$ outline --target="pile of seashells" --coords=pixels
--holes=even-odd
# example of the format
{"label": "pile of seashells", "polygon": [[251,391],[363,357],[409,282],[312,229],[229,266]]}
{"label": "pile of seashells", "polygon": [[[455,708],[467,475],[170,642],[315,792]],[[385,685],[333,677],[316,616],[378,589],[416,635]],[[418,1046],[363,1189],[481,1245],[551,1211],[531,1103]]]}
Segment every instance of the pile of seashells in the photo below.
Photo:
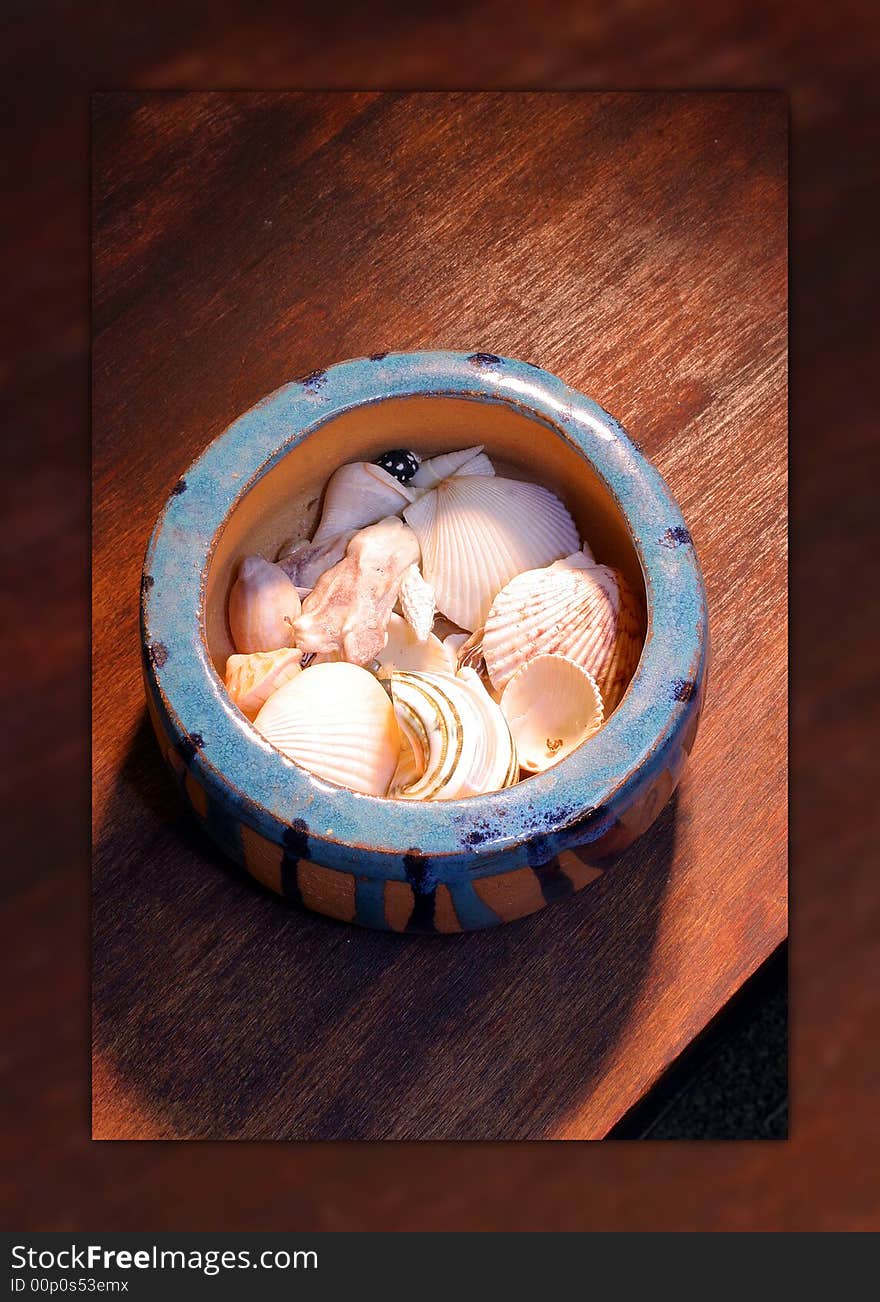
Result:
{"label": "pile of seashells", "polygon": [[498,476],[481,446],[422,460],[410,451],[390,450],[375,462],[342,465],[327,483],[320,522],[311,541],[283,545],[275,562],[253,555],[243,560],[228,600],[229,625],[236,652],[226,662],[226,685],[231,698],[268,742],[308,771],[358,792],[407,800],[445,800],[492,793],[557,763],[598,730],[619,701],[636,666],[642,644],[636,598],[619,572],[595,561],[563,503],[544,486]]}

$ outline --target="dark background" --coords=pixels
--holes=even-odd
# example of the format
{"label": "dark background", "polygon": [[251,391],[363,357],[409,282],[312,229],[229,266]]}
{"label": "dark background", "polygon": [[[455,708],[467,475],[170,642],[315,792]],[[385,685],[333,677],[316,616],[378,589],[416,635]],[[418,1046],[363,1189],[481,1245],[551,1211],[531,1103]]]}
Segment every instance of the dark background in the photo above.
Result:
{"label": "dark background", "polygon": [[[201,1227],[248,1224],[247,1192],[230,1188],[204,1202],[224,1172],[223,1147],[181,1148],[177,1190],[150,1188],[150,1145],[90,1145],[88,1138],[87,1017],[87,685],[88,351],[87,90],[112,87],[280,86],[788,86],[792,103],[793,387],[792,428],[793,613],[799,649],[794,663],[792,849],[794,876],[792,1140],[774,1145],[551,1145],[366,1148],[293,1149],[277,1190],[282,1223],[316,1228],[451,1227],[876,1229],[876,982],[880,888],[867,848],[876,845],[876,815],[862,778],[876,731],[877,586],[869,569],[877,458],[868,380],[877,342],[871,196],[878,105],[872,63],[878,35],[875,6],[696,6],[675,16],[659,6],[560,6],[549,24],[544,8],[449,4],[434,18],[389,5],[298,14],[294,27],[270,29],[288,6],[249,5],[244,15],[181,3],[125,12],[119,6],[34,4],[6,19],[4,83],[15,91],[15,109],[4,121],[3,245],[7,259],[0,381],[5,415],[5,618],[11,649],[3,693],[12,763],[6,762],[7,872],[2,917],[16,964],[14,1037],[6,1041],[7,1219],[20,1227],[157,1224]],[[602,1206],[584,1194],[602,1179]]]}

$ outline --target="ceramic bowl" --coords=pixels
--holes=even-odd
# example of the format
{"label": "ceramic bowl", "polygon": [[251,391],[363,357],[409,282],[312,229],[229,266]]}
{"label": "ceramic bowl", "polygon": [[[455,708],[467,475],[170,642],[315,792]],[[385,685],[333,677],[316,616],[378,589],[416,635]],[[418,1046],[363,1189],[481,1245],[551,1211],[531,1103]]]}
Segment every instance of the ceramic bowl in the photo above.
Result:
{"label": "ceramic bowl", "polygon": [[[222,433],[175,485],[149,542],[142,581],[141,628],[147,703],[159,743],[184,796],[217,844],[268,888],[315,911],[368,927],[445,933],[487,927],[524,916],[586,885],[654,821],[675,787],[697,734],[707,655],[707,616],[703,583],[691,536],[661,476],[605,410],[541,368],[489,353],[384,353],[340,363],[276,390]],[[223,686],[225,659],[232,650],[225,614],[227,597],[239,559],[254,551],[273,559],[283,539],[310,534],[319,513],[321,489],[332,471],[345,461],[373,459],[389,447],[408,447],[427,454],[482,443],[501,473],[539,480],[562,497],[599,560],[620,567],[644,598],[644,648],[626,695],[600,733],[553,768],[496,794],[450,802],[402,802],[357,794],[309,774],[264,741],[228,697]]]}

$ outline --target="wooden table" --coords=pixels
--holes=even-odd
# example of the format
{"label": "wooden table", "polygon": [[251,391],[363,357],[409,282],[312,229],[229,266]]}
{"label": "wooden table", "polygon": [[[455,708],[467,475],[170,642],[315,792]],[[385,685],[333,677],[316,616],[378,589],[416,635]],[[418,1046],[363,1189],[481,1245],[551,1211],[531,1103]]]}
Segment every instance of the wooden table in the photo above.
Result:
{"label": "wooden table", "polygon": [[[363,94],[103,94],[94,101],[94,1133],[98,1138],[597,1138],[605,1134],[786,936],[786,98],[777,94]],[[708,703],[692,761],[673,804],[616,867],[574,899],[506,928],[439,942],[359,931],[286,908],[222,860],[178,804],[144,716],[135,608],[141,559],[154,518],[182,469],[235,417],[285,381],[337,360],[380,350],[436,347],[493,351],[536,362],[609,407],[661,469],[687,517],[707,579],[713,652]]]}

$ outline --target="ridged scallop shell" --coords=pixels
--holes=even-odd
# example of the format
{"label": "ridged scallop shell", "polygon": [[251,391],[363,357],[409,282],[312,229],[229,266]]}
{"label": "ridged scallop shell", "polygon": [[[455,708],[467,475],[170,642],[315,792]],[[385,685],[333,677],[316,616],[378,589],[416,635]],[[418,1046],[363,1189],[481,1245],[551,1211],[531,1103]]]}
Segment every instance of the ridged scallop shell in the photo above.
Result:
{"label": "ridged scallop shell", "polygon": [[447,478],[454,475],[494,476],[495,472],[491,462],[483,451],[483,444],[474,447],[438,455],[422,461],[413,477],[408,481],[408,485],[414,492],[414,499],[420,496]]}
{"label": "ridged scallop shell", "polygon": [[432,634],[421,642],[410,624],[399,615],[392,614],[387,625],[387,638],[385,646],[376,656],[380,676],[385,677],[394,671],[454,673],[454,660],[440,640]]}
{"label": "ridged scallop shell", "polygon": [[417,535],[421,548],[423,577],[434,586],[438,610],[461,627],[471,631],[483,624],[495,595],[515,574],[544,565],[574,551],[578,545],[578,531],[562,502],[543,486],[505,478],[463,475],[450,477],[404,510],[404,518]]}
{"label": "ridged scallop shell", "polygon": [[579,664],[560,655],[539,655],[519,669],[507,684],[502,694],[500,704],[514,738],[521,768],[534,773],[544,771],[562,760],[602,726],[604,714],[601,694],[593,676]]}
{"label": "ridged scallop shell", "polygon": [[635,594],[617,570],[591,562],[581,551],[545,568],[526,571],[513,579],[494,597],[483,634],[482,649],[492,686],[501,692],[520,667],[541,654],[555,653],[567,657],[588,670],[597,681],[607,715],[616,707],[635,669],[641,650],[640,626]]}
{"label": "ridged scallop shell", "polygon": [[272,651],[293,646],[295,642],[293,624],[300,614],[301,604],[295,585],[281,568],[259,556],[248,556],[241,563],[237,579],[230,592],[228,604],[229,626],[236,651],[240,654]]}
{"label": "ridged scallop shell", "polygon": [[231,655],[227,660],[225,671],[225,684],[230,697],[248,718],[253,719],[274,691],[278,689],[301,672],[301,651],[296,648],[284,648],[272,652]]}
{"label": "ridged scallop shell", "polygon": [[345,663],[313,665],[275,692],[258,713],[253,725],[266,739],[289,758],[316,775],[361,793],[384,796],[398,762],[400,737],[391,700],[381,684],[367,670]]}
{"label": "ridged scallop shell", "polygon": [[[491,793],[517,780],[519,766],[513,740],[502,712],[485,691],[476,674],[465,670],[462,675],[402,672],[391,675],[391,689],[400,732],[410,742],[414,758],[411,762],[405,754],[390,794],[402,799],[447,800]],[[414,781],[410,780],[413,768],[421,771]]]}
{"label": "ridged scallop shell", "polygon": [[413,501],[414,495],[407,485],[402,484],[381,467],[372,463],[357,462],[341,466],[334,472],[326,486],[320,522],[311,541],[313,547],[346,532],[355,531],[389,516],[398,514],[404,506]]}

